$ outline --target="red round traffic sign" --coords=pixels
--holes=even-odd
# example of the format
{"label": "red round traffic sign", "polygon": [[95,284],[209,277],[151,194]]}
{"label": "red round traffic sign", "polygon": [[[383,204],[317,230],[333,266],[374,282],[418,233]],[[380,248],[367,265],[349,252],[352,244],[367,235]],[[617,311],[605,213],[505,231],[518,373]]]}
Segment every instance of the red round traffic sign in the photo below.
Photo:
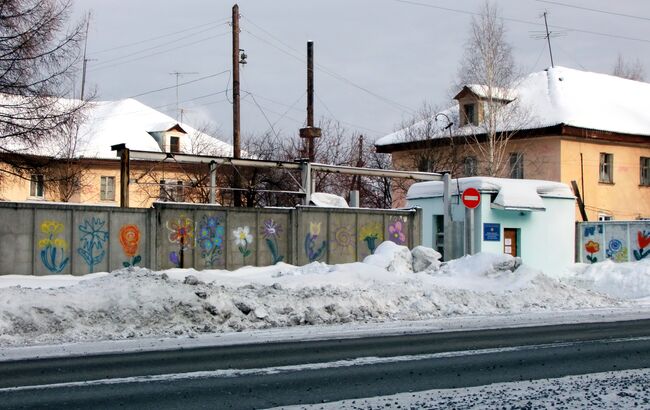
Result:
{"label": "red round traffic sign", "polygon": [[462,197],[462,201],[464,205],[468,208],[473,209],[477,208],[480,203],[481,198],[480,193],[477,189],[473,188],[468,188],[463,191]]}

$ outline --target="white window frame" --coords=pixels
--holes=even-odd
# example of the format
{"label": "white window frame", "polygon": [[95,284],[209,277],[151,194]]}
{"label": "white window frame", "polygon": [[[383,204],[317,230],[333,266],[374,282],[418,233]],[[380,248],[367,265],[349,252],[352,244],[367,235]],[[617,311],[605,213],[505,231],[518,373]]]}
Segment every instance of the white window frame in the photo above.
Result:
{"label": "white window frame", "polygon": [[478,173],[478,162],[475,156],[469,156],[464,158],[463,167],[464,176],[468,177],[472,176],[476,176]]}
{"label": "white window frame", "polygon": [[29,196],[32,198],[41,198],[41,199],[45,197],[44,175],[40,174],[31,174],[30,177],[30,187]]}
{"label": "white window frame", "polygon": [[[115,201],[115,176],[100,176],[100,200],[105,201]],[[110,188],[110,190],[106,189],[109,188],[108,181],[111,181]],[[110,192],[112,195],[108,195]]]}
{"label": "white window frame", "polygon": [[613,175],[613,168],[614,158],[612,153],[601,152],[599,158],[599,183],[611,184],[614,182]]}
{"label": "white window frame", "polygon": [[640,160],[640,185],[643,186],[650,186],[650,157],[641,157]]}
{"label": "white window frame", "polygon": [[182,180],[160,180],[160,189],[159,200],[167,202],[184,202],[184,189],[185,185]]}

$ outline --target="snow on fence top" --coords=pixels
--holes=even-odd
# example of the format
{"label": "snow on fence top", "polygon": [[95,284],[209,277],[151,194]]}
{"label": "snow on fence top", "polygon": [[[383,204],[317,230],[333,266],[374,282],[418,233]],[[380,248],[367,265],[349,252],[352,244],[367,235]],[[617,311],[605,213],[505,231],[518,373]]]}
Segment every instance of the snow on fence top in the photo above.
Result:
{"label": "snow on fence top", "polygon": [[[492,204],[495,208],[508,209],[545,210],[542,197],[574,199],[573,193],[566,184],[550,181],[522,179],[511,179],[488,177],[469,177],[451,180],[451,195],[457,195],[470,187],[478,189],[482,193],[498,193]],[[444,187],[441,181],[428,181],[413,184],[409,189],[407,195],[408,200],[437,197],[442,196]]]}
{"label": "snow on fence top", "polygon": [[[588,129],[628,134],[650,136],[650,115],[646,108],[646,103],[650,98],[650,84],[609,75],[561,67],[555,67],[530,74],[522,79],[513,92],[517,98],[507,106],[518,111],[523,120],[512,121],[513,115],[503,115],[511,120],[498,124],[498,131],[507,131],[542,128],[564,124],[570,126]],[[418,134],[404,130],[400,130],[379,139],[374,145],[381,146],[407,142],[407,136]],[[470,124],[458,127],[459,121],[454,119],[453,134],[459,136],[483,133],[485,129]],[[448,131],[444,128],[447,124],[443,121],[439,125],[433,138],[448,137]],[[455,106],[443,112],[458,117],[458,108]],[[423,121],[411,127],[426,126],[428,121]]]}

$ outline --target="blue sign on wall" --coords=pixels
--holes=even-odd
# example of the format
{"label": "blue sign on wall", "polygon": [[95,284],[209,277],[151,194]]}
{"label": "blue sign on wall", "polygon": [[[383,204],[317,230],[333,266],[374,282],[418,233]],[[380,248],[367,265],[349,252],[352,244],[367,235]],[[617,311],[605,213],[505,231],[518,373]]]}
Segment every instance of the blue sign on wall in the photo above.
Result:
{"label": "blue sign on wall", "polygon": [[500,241],[500,224],[494,223],[483,223],[483,241]]}

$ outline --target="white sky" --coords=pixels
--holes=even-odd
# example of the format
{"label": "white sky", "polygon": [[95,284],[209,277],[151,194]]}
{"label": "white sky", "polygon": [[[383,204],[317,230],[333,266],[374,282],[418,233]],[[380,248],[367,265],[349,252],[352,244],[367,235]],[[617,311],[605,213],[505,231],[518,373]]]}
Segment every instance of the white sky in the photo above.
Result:
{"label": "white sky", "polygon": [[[303,125],[306,115],[306,41],[315,41],[315,104],[316,118],[331,117],[371,137],[378,137],[389,133],[425,101],[437,106],[449,103],[450,85],[455,77],[472,14],[480,10],[483,0],[280,0],[268,1],[240,0],[239,4],[242,17],[240,46],[248,56],[248,64],[242,68],[242,131],[244,136],[269,131],[269,121],[277,133],[294,134]],[[92,10],[88,47],[88,87],[97,89],[99,99],[120,99],[167,87],[171,89],[139,96],[138,100],[176,117],[175,72],[195,72],[180,77],[180,82],[199,80],[179,88],[180,107],[184,109],[184,120],[197,127],[209,123],[218,125],[225,140],[231,139],[232,107],[223,92],[228,84],[228,73],[204,79],[199,79],[231,69],[231,39],[229,23],[233,3],[221,0],[137,0],[76,0],[74,7],[75,19]],[[638,59],[650,71],[650,2],[643,0],[610,1],[604,0],[497,0],[504,18],[516,60],[524,72],[539,71],[550,65],[546,41],[531,37],[543,28],[542,11],[549,11],[550,30],[563,34],[552,42],[555,64],[597,72],[610,72],[619,52],[628,60]],[[571,7],[567,5],[603,10],[610,14]]]}

